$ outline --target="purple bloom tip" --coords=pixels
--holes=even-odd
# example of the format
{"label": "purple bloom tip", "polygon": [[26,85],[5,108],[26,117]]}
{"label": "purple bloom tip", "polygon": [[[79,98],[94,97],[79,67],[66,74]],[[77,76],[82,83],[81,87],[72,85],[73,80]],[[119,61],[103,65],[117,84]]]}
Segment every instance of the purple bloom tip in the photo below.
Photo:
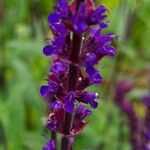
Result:
{"label": "purple bloom tip", "polygon": [[88,116],[92,114],[92,111],[88,109],[85,109],[83,105],[81,103],[78,107],[77,111],[77,115],[80,116],[81,119],[83,119]]}
{"label": "purple bloom tip", "polygon": [[80,33],[84,32],[87,28],[86,17],[85,15],[86,11],[85,9],[86,7],[85,3],[81,3],[78,11],[75,18],[74,25],[75,30]]}
{"label": "purple bloom tip", "polygon": [[49,80],[48,84],[49,88],[49,92],[52,94],[56,93],[58,89],[58,84],[55,82],[51,80]]}
{"label": "purple bloom tip", "polygon": [[106,17],[106,15],[104,14],[107,10],[107,8],[103,5],[101,5],[98,7],[97,8],[92,14],[91,18],[91,22],[95,24],[99,23],[100,25],[100,27],[105,28],[105,26],[101,24],[104,24],[104,21],[103,21]]}
{"label": "purple bloom tip", "polygon": [[66,64],[60,61],[55,61],[57,62],[54,62],[51,68],[51,71],[57,75],[58,76],[62,75],[66,70],[67,68]]}
{"label": "purple bloom tip", "polygon": [[98,94],[94,92],[87,92],[84,96],[84,100],[91,105],[92,108],[97,108],[98,104],[99,103],[94,100],[98,99]]}
{"label": "purple bloom tip", "polygon": [[74,110],[74,105],[75,97],[75,93],[73,92],[71,92],[66,96],[64,101],[65,101],[64,107],[65,111],[70,112],[68,113],[72,113]]}
{"label": "purple bloom tip", "polygon": [[50,14],[48,17],[48,22],[52,25],[60,21],[61,17],[59,14]]}
{"label": "purple bloom tip", "polygon": [[72,102],[67,102],[64,104],[64,108],[66,112],[72,113],[74,110],[74,103]]}
{"label": "purple bloom tip", "polygon": [[96,54],[92,53],[87,53],[85,58],[84,61],[84,62],[86,66],[91,65],[95,65],[97,62],[97,58]]}
{"label": "purple bloom tip", "polygon": [[55,141],[54,140],[50,140],[42,149],[43,150],[55,150],[56,148]]}
{"label": "purple bloom tip", "polygon": [[49,87],[47,85],[42,85],[44,86],[41,86],[40,90],[40,94],[43,98],[44,97],[48,94],[49,90]]}
{"label": "purple bloom tip", "polygon": [[102,83],[103,79],[102,78],[99,74],[98,70],[97,70],[92,66],[87,66],[86,69],[86,71],[89,77],[89,79],[91,82],[92,83],[96,83],[97,84]]}
{"label": "purple bloom tip", "polygon": [[51,130],[56,130],[57,126],[57,121],[55,120],[51,120],[47,122],[47,128]]}
{"label": "purple bloom tip", "polygon": [[50,80],[48,83],[48,85],[45,85],[41,86],[40,91],[41,96],[43,97],[47,96],[48,92],[49,94],[53,94],[57,92],[58,88],[58,84],[57,83]]}
{"label": "purple bloom tip", "polygon": [[45,46],[43,49],[43,53],[44,55],[49,56],[53,54],[55,49],[54,48],[53,46],[49,45]]}

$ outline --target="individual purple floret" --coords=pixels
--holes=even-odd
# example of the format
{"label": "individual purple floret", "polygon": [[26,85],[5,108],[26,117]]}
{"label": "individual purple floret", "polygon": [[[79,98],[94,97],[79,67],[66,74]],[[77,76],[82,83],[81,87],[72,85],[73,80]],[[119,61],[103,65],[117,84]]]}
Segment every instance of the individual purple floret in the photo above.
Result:
{"label": "individual purple floret", "polygon": [[115,37],[111,34],[103,34],[103,30],[108,26],[108,22],[106,21],[107,13],[107,9],[105,6],[101,5],[96,8],[94,6],[94,0],[74,0],[69,2],[68,0],[58,0],[58,5],[54,7],[55,11],[54,13],[49,15],[48,18],[49,26],[52,32],[53,36],[50,40],[48,44],[43,48],[43,54],[46,56],[50,56],[53,58],[52,65],[50,69],[50,73],[47,79],[48,83],[41,86],[40,93],[43,98],[48,102],[52,111],[49,116],[46,122],[47,128],[53,131],[62,135],[61,150],[68,150],[72,149],[72,143],[70,139],[81,132],[84,127],[89,123],[83,119],[92,113],[90,109],[85,108],[86,103],[94,109],[98,107],[98,94],[94,92],[87,92],[85,89],[93,84],[100,84],[103,80],[98,70],[95,66],[103,57],[108,56],[116,56],[116,51],[112,45],[112,41]]}
{"label": "individual purple floret", "polygon": [[[48,129],[52,130],[56,130],[59,133],[64,134],[63,128],[64,126],[65,110],[65,108],[63,108],[63,104],[61,102],[57,101],[55,101],[55,103],[53,107],[53,113],[50,114],[47,121],[46,122]],[[88,116],[92,113],[89,109],[83,108],[85,107],[81,104],[80,103],[78,107],[77,105],[76,112],[74,118],[73,125],[70,131],[70,135],[67,136],[74,136],[80,132],[87,124],[89,122],[84,121],[83,119]]]}
{"label": "individual purple floret", "polygon": [[49,140],[51,141],[47,141],[49,142],[44,146],[42,150],[56,150],[55,141],[53,140]]}

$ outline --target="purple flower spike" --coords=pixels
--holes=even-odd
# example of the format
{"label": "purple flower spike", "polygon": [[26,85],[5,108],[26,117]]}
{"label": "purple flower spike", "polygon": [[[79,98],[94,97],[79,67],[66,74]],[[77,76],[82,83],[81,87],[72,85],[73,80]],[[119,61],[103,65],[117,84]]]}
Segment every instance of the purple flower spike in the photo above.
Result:
{"label": "purple flower spike", "polygon": [[56,150],[55,140],[54,142],[54,140],[50,140],[43,148],[42,150]]}
{"label": "purple flower spike", "polygon": [[75,97],[75,93],[74,92],[70,92],[65,98],[65,102],[64,107],[65,111],[70,112],[68,113],[72,113],[74,110],[74,105]]}
{"label": "purple flower spike", "polygon": [[[99,61],[106,56],[112,56],[116,55],[116,51],[112,45],[112,41],[114,37],[112,34],[103,34],[103,29],[107,27],[107,23],[109,23],[105,21],[107,9],[105,6],[101,5],[95,9],[94,4],[95,0],[57,0],[58,5],[54,7],[55,11],[54,13],[49,15],[48,18],[49,25],[53,35],[49,42],[50,44],[44,47],[43,51],[44,55],[53,57],[52,61],[50,71],[48,78],[48,84],[41,86],[40,92],[41,96],[45,99],[49,106],[50,110],[50,114],[46,122],[47,128],[52,131],[52,136],[52,137],[56,138],[53,134],[60,133],[62,136],[62,140],[61,149],[64,150],[73,149],[72,146],[71,137],[75,138],[76,135],[80,133],[89,122],[90,121],[83,120],[93,112],[88,109],[86,109],[84,105],[89,105],[93,108],[97,108],[98,104],[97,100],[99,96],[94,92],[87,92],[86,89],[93,84],[100,84],[103,80],[99,73],[99,70],[95,68]],[[47,145],[44,150],[49,150]]]}

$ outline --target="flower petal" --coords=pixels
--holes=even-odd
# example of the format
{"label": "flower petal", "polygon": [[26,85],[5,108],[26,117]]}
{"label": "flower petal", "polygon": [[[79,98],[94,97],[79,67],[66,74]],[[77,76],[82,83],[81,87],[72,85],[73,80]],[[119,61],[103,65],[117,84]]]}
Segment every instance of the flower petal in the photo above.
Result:
{"label": "flower petal", "polygon": [[56,102],[54,107],[54,111],[55,119],[56,119],[59,126],[62,126],[64,118],[64,111],[63,104],[61,102],[57,101]]}
{"label": "flower petal", "polygon": [[48,22],[53,25],[54,24],[60,21],[61,20],[61,16],[58,14],[50,14],[48,17]]}
{"label": "flower petal", "polygon": [[90,103],[91,107],[95,109],[96,107],[97,109],[98,104],[99,103],[93,100],[92,100],[88,103]]}
{"label": "flower petal", "polygon": [[65,39],[63,37],[59,36],[60,37],[55,37],[53,41],[53,45],[57,46],[58,48],[62,48],[65,44]]}
{"label": "flower petal", "polygon": [[67,35],[68,33],[68,31],[64,24],[61,22],[54,24],[51,26],[54,31],[55,32],[61,36],[63,36],[63,37]]}
{"label": "flower petal", "polygon": [[77,112],[75,118],[76,116],[76,120],[80,120],[80,121],[84,119],[84,118],[88,116],[93,112],[91,110],[87,109],[86,110],[82,104],[81,103],[78,107]]}
{"label": "flower petal", "polygon": [[85,3],[81,3],[79,7],[79,9],[74,20],[74,27],[76,31],[80,33],[84,32],[87,28],[86,17],[85,12],[86,14],[86,7]]}
{"label": "flower petal", "polygon": [[74,110],[74,102],[70,101],[68,103],[67,101],[64,105],[64,108],[66,112],[72,113]]}
{"label": "flower petal", "polygon": [[84,61],[84,63],[86,66],[91,65],[95,65],[97,62],[97,56],[93,53],[87,53],[86,56],[83,61]]}
{"label": "flower petal", "polygon": [[91,82],[92,83],[96,83],[97,84],[102,83],[103,80],[101,76],[100,76],[98,71],[92,66],[87,66],[86,69],[87,74],[89,75],[89,79]]}
{"label": "flower petal", "polygon": [[42,86],[41,86],[40,90],[40,94],[43,98],[44,97],[48,94],[49,90],[49,86],[45,85],[44,85]]}
{"label": "flower petal", "polygon": [[50,140],[42,149],[43,150],[55,150],[56,148],[56,144],[54,140]]}
{"label": "flower petal", "polygon": [[48,56],[52,55],[55,51],[55,48],[53,46],[49,45],[48,45],[44,47],[43,51],[44,55]]}
{"label": "flower petal", "polygon": [[54,62],[51,68],[51,71],[57,75],[57,76],[61,76],[64,72],[65,74],[65,72],[67,68],[66,64],[65,64],[60,61],[56,61],[58,62]]}
{"label": "flower petal", "polygon": [[95,100],[99,98],[98,97],[97,93],[93,92],[87,92],[86,94],[85,92],[84,99],[84,100],[88,102],[91,106],[91,107],[96,108],[97,108],[98,104]]}
{"label": "flower petal", "polygon": [[66,0],[58,0],[58,1],[60,8],[61,13],[63,16],[67,16],[69,12],[68,11],[68,1]]}
{"label": "flower petal", "polygon": [[50,130],[56,130],[57,128],[57,121],[55,120],[49,120],[47,123],[47,128]]}
{"label": "flower petal", "polygon": [[51,80],[49,80],[48,84],[49,88],[49,92],[52,94],[56,93],[58,90],[58,84],[55,82]]}
{"label": "flower petal", "polygon": [[64,102],[65,102],[64,107],[65,111],[72,113],[74,110],[74,105],[75,97],[75,93],[73,92],[69,92],[67,96],[65,97]]}
{"label": "flower petal", "polygon": [[100,5],[98,8],[97,7],[93,13],[92,12],[91,18],[91,22],[95,24],[100,23],[101,25],[104,19],[105,19],[106,15],[103,14],[107,11],[107,10],[105,6],[104,5]]}
{"label": "flower petal", "polygon": [[99,74],[98,72],[94,74],[93,77],[92,82],[98,84],[102,83],[103,79]]}

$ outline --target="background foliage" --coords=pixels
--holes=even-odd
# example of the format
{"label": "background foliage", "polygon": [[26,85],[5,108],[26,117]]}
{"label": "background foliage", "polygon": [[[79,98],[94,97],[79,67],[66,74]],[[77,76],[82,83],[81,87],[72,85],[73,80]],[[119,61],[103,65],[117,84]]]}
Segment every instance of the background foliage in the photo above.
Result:
{"label": "background foliage", "polygon": [[[42,124],[42,117],[47,115],[45,103],[39,95],[39,89],[40,85],[44,80],[49,70],[50,60],[42,55],[42,48],[47,39],[50,35],[46,17],[51,12],[56,0],[2,0],[0,3],[0,150],[40,150],[43,144],[48,140],[45,138],[51,136],[44,128]],[[108,30],[117,35],[117,38],[115,43],[118,51],[118,56],[114,59],[108,58],[102,61],[98,66],[103,68],[101,70],[102,75],[105,80],[101,86],[97,86],[91,87],[101,95],[100,106],[97,110],[95,110],[91,118],[89,118],[91,121],[82,134],[78,135],[75,142],[75,150],[130,150],[130,147],[128,131],[128,125],[125,117],[116,106],[112,102],[116,82],[124,78],[129,79],[135,83],[136,88],[127,95],[135,105],[136,111],[140,118],[144,114],[144,109],[140,102],[140,96],[147,92],[149,87],[148,82],[148,76],[150,73],[149,59],[150,60],[150,9],[150,0],[97,0],[97,4],[102,3],[106,5],[109,9],[109,16],[110,26]]]}

